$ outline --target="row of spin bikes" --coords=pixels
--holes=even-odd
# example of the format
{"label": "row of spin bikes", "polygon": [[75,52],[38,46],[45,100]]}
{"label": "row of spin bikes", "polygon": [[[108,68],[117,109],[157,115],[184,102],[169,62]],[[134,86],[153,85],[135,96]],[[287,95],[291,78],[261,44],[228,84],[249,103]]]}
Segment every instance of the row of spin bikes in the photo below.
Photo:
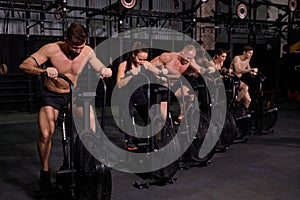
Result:
{"label": "row of spin bikes", "polygon": [[[193,89],[190,95],[179,97],[179,101],[175,98],[173,93],[168,88],[157,86],[153,86],[147,81],[149,85],[145,88],[151,88],[145,93],[154,98],[148,98],[148,102],[153,105],[160,102],[161,94],[168,92],[168,97],[167,118],[164,122],[164,126],[161,132],[156,133],[162,135],[147,138],[140,141],[138,152],[154,152],[168,145],[173,144],[172,152],[184,151],[179,158],[165,167],[148,173],[138,174],[143,180],[134,183],[134,186],[140,188],[147,188],[153,184],[158,184],[163,185],[167,183],[173,183],[176,179],[174,176],[177,170],[189,169],[194,166],[208,166],[213,156],[216,152],[225,152],[228,147],[233,144],[247,141],[247,135],[260,135],[272,133],[278,117],[278,109],[273,96],[264,96],[263,85],[266,78],[260,71],[255,77],[258,87],[255,97],[252,95],[252,102],[249,110],[246,110],[242,103],[238,103],[236,100],[241,80],[233,74],[223,74],[223,79],[218,75],[214,76],[208,73],[201,76],[194,76],[187,75],[185,80],[189,83]],[[179,125],[174,118],[179,113],[171,114],[175,110],[169,107],[175,102],[179,104],[180,100],[182,103],[183,117]],[[159,109],[152,119],[154,124],[158,124],[162,121]],[[185,84],[184,80],[180,80],[180,84]],[[223,89],[224,96],[220,95]],[[168,80],[168,85],[170,85],[171,80]],[[137,124],[133,120],[133,125]],[[147,79],[149,77],[142,75]],[[139,134],[135,133],[138,138]]]}
{"label": "row of spin bikes", "polygon": [[[193,166],[208,166],[213,155],[219,151],[225,151],[231,145],[237,142],[246,142],[248,134],[265,134],[270,133],[278,118],[278,110],[275,102],[273,98],[265,96],[263,92],[263,82],[267,79],[262,73],[258,73],[256,77],[259,84],[256,97],[252,101],[249,111],[242,115],[243,111],[243,107],[235,102],[240,83],[240,79],[234,76],[226,76],[225,80],[214,77],[210,77],[210,83],[204,80],[202,76],[192,78],[194,83],[193,88],[197,97],[202,90],[202,97],[205,96],[205,111],[198,110],[198,98],[181,99],[184,104],[183,108],[186,112],[180,126],[176,125],[172,117],[170,106],[172,104],[171,99],[172,95],[168,87],[152,86],[147,75],[142,75],[146,80],[146,92],[148,95],[148,102],[155,103],[159,102],[162,94],[168,92],[168,114],[159,136],[146,137],[140,144],[139,152],[145,153],[149,153],[157,151],[170,143],[174,146],[174,151],[178,152],[180,148],[184,148],[185,152],[176,160],[163,168],[149,172],[136,174],[143,179],[134,183],[134,186],[138,188],[146,188],[154,184],[163,185],[174,182],[177,170],[188,169]],[[86,148],[82,141],[86,139],[91,141],[102,140],[91,131],[89,117],[83,117],[83,128],[79,132],[74,130],[72,115],[72,103],[70,113],[63,109],[60,113],[60,118],[59,123],[61,128],[63,153],[63,161],[61,166],[56,173],[56,186],[64,195],[64,199],[111,199],[112,184],[111,171],[110,167],[106,164],[96,159]],[[71,90],[71,96],[75,95],[83,97],[83,116],[89,116],[91,101],[96,96],[96,92],[75,92],[72,83],[66,76],[59,74],[58,77],[63,79],[69,83]],[[222,124],[215,123],[216,118],[212,116],[213,110],[218,110],[218,100],[220,91],[225,85],[226,105],[224,120]],[[220,134],[216,143],[211,147],[206,148],[205,153],[202,152],[205,139],[211,126],[219,130]],[[103,93],[102,108],[106,107],[106,85],[102,78]],[[188,142],[188,147],[183,143],[173,142],[176,135]],[[160,111],[157,110],[157,117],[152,118],[153,123],[161,123]],[[101,125],[104,126],[105,114],[105,109],[102,109]],[[213,90],[207,91],[207,84],[213,84]],[[48,194],[42,194],[43,199]],[[133,127],[136,124],[133,118]],[[154,100],[149,97],[155,97]]]}

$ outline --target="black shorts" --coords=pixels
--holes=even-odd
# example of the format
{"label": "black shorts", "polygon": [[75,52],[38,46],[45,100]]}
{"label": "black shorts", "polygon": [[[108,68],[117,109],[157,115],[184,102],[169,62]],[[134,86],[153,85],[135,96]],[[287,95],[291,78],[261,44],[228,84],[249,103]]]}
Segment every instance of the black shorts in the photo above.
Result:
{"label": "black shorts", "polygon": [[68,105],[70,101],[70,93],[57,93],[50,90],[46,88],[44,88],[42,92],[41,107],[48,106],[50,106],[57,110],[59,110],[63,107]]}
{"label": "black shorts", "polygon": [[[164,86],[160,85],[157,85],[156,88],[160,88],[159,93],[156,94],[159,95],[160,95],[160,102],[167,102],[168,100],[168,88]],[[170,91],[170,96],[171,94],[170,99],[173,93],[173,91],[175,92],[179,89],[181,88],[181,84],[180,81],[175,81],[171,87],[172,91]]]}

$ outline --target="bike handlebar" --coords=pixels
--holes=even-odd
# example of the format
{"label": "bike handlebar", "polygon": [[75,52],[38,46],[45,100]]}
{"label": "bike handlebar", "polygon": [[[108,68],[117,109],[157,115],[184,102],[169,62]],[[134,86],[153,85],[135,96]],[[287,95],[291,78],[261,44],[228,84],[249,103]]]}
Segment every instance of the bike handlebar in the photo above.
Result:
{"label": "bike handlebar", "polygon": [[[65,75],[60,73],[58,73],[57,78],[60,78],[64,80],[71,86],[73,86],[73,82]],[[48,76],[46,71],[45,71],[41,74],[44,75],[46,78]]]}
{"label": "bike handlebar", "polygon": [[266,80],[266,76],[262,73],[261,72],[257,72],[257,75],[261,82],[264,82]]}
{"label": "bike handlebar", "polygon": [[57,77],[60,78],[64,79],[67,83],[68,82],[70,86],[73,86],[73,83],[66,75],[59,73]]}

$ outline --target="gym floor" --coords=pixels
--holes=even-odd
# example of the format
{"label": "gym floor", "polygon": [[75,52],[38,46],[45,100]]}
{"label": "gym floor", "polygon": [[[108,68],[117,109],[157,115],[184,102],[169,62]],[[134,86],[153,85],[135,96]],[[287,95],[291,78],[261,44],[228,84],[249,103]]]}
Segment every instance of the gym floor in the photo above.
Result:
{"label": "gym floor", "polygon": [[[197,200],[201,199],[208,200],[272,200],[299,200],[300,191],[300,104],[280,106],[278,121],[274,128],[274,133],[266,135],[247,136],[249,142],[232,145],[225,153],[215,153],[208,167],[193,167],[188,170],[178,171],[175,176],[177,180],[172,184],[168,184],[163,186],[153,185],[146,189],[138,189],[133,186],[133,182],[141,180],[137,175],[112,170],[113,185],[112,194],[112,200],[142,199],[147,200],[171,199],[176,200]],[[38,199],[34,191],[38,188],[39,168],[40,164],[36,147],[36,140],[38,133],[37,114],[19,113],[1,113],[0,118],[0,169],[1,173],[0,186],[0,200],[27,200]],[[61,163],[61,155],[60,134],[55,134],[53,141],[53,147],[51,157],[52,179],[55,180],[55,172]],[[119,133],[115,127],[109,127],[108,121],[107,132],[121,142],[122,135],[118,139]],[[59,197],[49,197],[48,199],[59,199]]]}

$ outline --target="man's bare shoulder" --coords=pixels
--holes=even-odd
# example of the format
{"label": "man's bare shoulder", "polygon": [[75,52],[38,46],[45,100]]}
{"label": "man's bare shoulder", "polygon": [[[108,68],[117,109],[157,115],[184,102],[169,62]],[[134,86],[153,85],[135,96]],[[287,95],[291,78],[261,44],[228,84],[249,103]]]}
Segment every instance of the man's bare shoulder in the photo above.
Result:
{"label": "man's bare shoulder", "polygon": [[238,55],[234,57],[232,61],[232,63],[239,64],[237,63],[241,63],[241,61],[242,61],[240,56]]}
{"label": "man's bare shoulder", "polygon": [[84,49],[88,51],[90,51],[94,52],[94,51],[89,45],[85,45]]}
{"label": "man's bare shoulder", "polygon": [[237,56],[234,56],[233,61],[241,60],[239,55],[235,55]]}
{"label": "man's bare shoulder", "polygon": [[177,53],[173,52],[165,52],[160,55],[163,56],[167,57],[167,56],[171,57],[177,55]]}
{"label": "man's bare shoulder", "polygon": [[64,44],[61,42],[52,42],[54,43],[49,43],[44,45],[41,49],[41,51],[46,52],[44,53],[51,54],[56,53],[63,50],[61,50],[61,46]]}
{"label": "man's bare shoulder", "polygon": [[161,54],[159,58],[160,58],[160,60],[164,62],[168,62],[172,60],[176,57],[177,57],[177,53],[173,52],[165,52]]}
{"label": "man's bare shoulder", "polygon": [[89,46],[87,45],[85,45],[80,54],[82,55],[80,56],[87,57],[89,58],[87,59],[93,59],[97,58],[96,52]]}
{"label": "man's bare shoulder", "polygon": [[60,41],[56,42],[49,43],[45,45],[44,46],[44,47],[49,48],[50,48],[53,49],[51,48],[55,49],[59,48],[65,44],[64,42]]}

